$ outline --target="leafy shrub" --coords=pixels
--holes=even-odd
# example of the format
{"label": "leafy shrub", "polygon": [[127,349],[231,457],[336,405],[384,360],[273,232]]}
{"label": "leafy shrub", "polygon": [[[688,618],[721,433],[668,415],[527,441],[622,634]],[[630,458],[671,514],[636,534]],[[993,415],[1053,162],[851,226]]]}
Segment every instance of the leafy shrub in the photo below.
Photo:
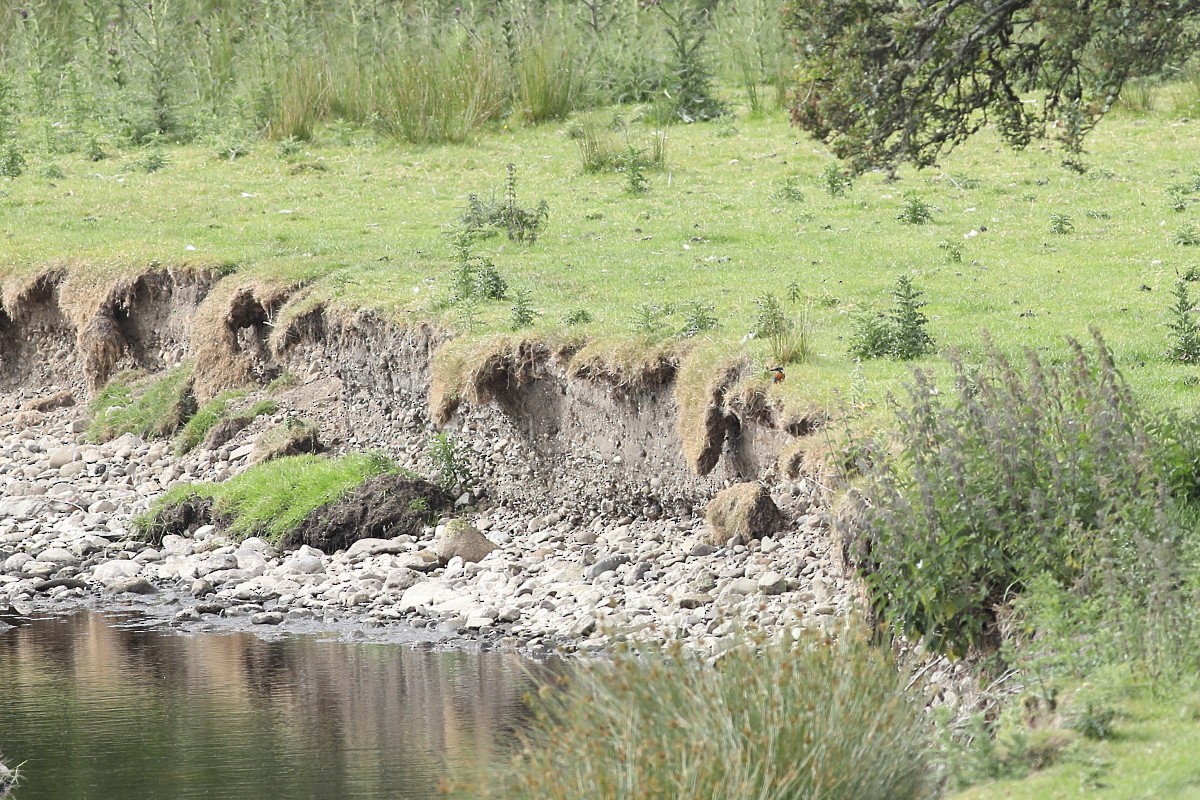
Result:
{"label": "leafy shrub", "polygon": [[1176,231],[1173,238],[1175,244],[1183,246],[1191,246],[1200,245],[1200,231],[1193,224],[1185,224]]}
{"label": "leafy shrub", "polygon": [[1150,591],[1147,571],[1170,551],[1177,534],[1167,520],[1171,502],[1163,466],[1109,350],[1097,333],[1094,354],[1072,341],[1073,360],[1048,367],[1030,350],[1024,372],[988,344],[985,366],[972,371],[953,355],[954,391],[941,394],[922,370],[915,372],[906,405],[894,404],[898,425],[893,448],[882,442],[861,443],[863,484],[851,490],[840,522],[848,559],[864,573],[873,610],[897,630],[924,638],[933,646],[953,653],[997,643],[996,611],[1041,575],[1065,589],[1099,591],[1104,582],[1119,582],[1132,605],[1144,607]]}
{"label": "leafy shrub", "polygon": [[470,482],[472,477],[469,466],[457,440],[444,432],[437,432],[430,438],[428,454],[435,472],[435,482],[443,488],[449,490]]}
{"label": "leafy shrub", "polygon": [[698,300],[693,300],[683,304],[680,311],[685,320],[680,335],[686,338],[708,331],[716,329],[719,325],[719,321],[712,306]]}
{"label": "leafy shrub", "polygon": [[544,228],[548,217],[548,205],[544,199],[533,209],[518,205],[516,194],[516,166],[510,163],[506,169],[506,180],[503,198],[499,201],[492,200],[486,201],[474,194],[468,195],[468,206],[461,218],[462,227],[467,233],[491,235],[500,230],[504,230],[510,240],[520,242],[534,242]]}
{"label": "leafy shrub", "polygon": [[511,311],[511,326],[514,331],[528,327],[532,325],[537,315],[533,308],[530,293],[526,290],[521,290],[516,293]]}
{"label": "leafy shrub", "polygon": [[916,289],[908,275],[900,275],[892,292],[893,302],[892,308],[884,314],[872,313],[860,315],[855,322],[855,331],[852,338],[850,353],[852,357],[866,359],[890,357],[902,360],[910,360],[930,353],[934,348],[934,341],[926,329],[928,320],[921,310],[926,304],[922,299],[923,292]]}
{"label": "leafy shrub", "polygon": [[838,162],[830,162],[825,166],[820,174],[819,181],[822,187],[830,197],[842,197],[852,185],[853,179],[850,173],[842,168]]}
{"label": "leafy shrub", "polygon": [[944,239],[938,242],[938,248],[945,252],[947,261],[951,263],[959,263],[962,261],[963,251],[962,244]]}
{"label": "leafy shrub", "polygon": [[10,143],[3,148],[3,152],[0,155],[0,176],[11,178],[17,178],[22,174],[26,165],[26,160],[15,143]]}
{"label": "leafy shrub", "polygon": [[1195,319],[1193,304],[1185,276],[1177,281],[1172,293],[1176,301],[1169,310],[1171,318],[1167,325],[1172,333],[1172,341],[1167,355],[1170,360],[1182,363],[1200,363],[1200,326]]}
{"label": "leafy shrub", "polygon": [[897,215],[897,220],[906,224],[919,225],[932,221],[933,215],[933,207],[923,199],[914,195],[909,195],[905,200],[903,207]]}
{"label": "leafy shrub", "polygon": [[562,318],[563,324],[570,326],[586,324],[593,321],[593,315],[587,310],[582,308],[578,308],[564,314]]}
{"label": "leafy shrub", "polygon": [[469,232],[460,230],[451,235],[451,246],[454,252],[455,266],[452,294],[447,300],[452,304],[480,299],[502,300],[507,297],[508,287],[507,282],[490,259],[472,253],[473,237]]}
{"label": "leafy shrub", "polygon": [[885,653],[866,644],[862,636],[849,631],[835,643],[816,636],[736,647],[712,665],[678,651],[618,654],[610,664],[596,663],[579,668],[562,689],[548,685],[539,692],[532,730],[511,766],[471,796],[539,799],[638,798],[642,800],[780,800],[815,796],[832,800],[901,800],[928,796],[930,776],[926,730],[918,705],[905,691],[905,680]]}
{"label": "leafy shrub", "polygon": [[811,327],[807,310],[804,318],[799,325],[794,319],[784,312],[779,300],[773,294],[765,293],[756,299],[757,313],[754,332],[756,337],[767,341],[770,347],[772,359],[777,366],[808,361],[813,355],[811,340]]}
{"label": "leafy shrub", "polygon": [[1050,229],[1053,234],[1060,235],[1064,235],[1074,232],[1074,223],[1069,215],[1061,213],[1054,213],[1050,215],[1051,224]]}
{"label": "leafy shrub", "polygon": [[666,319],[671,312],[671,308],[664,308],[655,304],[643,303],[636,307],[633,312],[631,322],[634,332],[643,336],[654,336],[662,333],[666,327]]}
{"label": "leafy shrub", "polygon": [[772,197],[783,202],[798,203],[805,201],[804,193],[801,187],[799,178],[796,176],[788,176],[784,181],[772,195]]}

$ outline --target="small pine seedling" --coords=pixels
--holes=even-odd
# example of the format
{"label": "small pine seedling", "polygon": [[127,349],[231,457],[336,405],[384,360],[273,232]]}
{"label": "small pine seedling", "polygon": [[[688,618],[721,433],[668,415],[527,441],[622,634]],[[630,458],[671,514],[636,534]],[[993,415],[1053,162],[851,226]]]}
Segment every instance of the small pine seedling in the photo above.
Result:
{"label": "small pine seedling", "polygon": [[1172,339],[1168,354],[1169,360],[1181,363],[1200,363],[1200,326],[1195,319],[1192,302],[1186,278],[1179,278],[1172,292],[1174,303],[1169,309],[1170,319],[1167,324],[1172,333]]}

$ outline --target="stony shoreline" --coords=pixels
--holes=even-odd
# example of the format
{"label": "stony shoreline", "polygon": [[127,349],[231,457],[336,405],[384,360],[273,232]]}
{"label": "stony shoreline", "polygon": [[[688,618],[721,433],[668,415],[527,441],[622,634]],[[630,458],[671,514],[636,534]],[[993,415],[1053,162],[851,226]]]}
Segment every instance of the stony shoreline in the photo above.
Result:
{"label": "stony shoreline", "polygon": [[84,412],[80,407],[17,411],[26,398],[10,394],[0,398],[0,473],[6,490],[0,502],[0,604],[29,610],[131,602],[169,614],[173,624],[185,630],[202,628],[218,620],[277,630],[310,630],[327,620],[351,620],[364,630],[401,629],[434,639],[478,642],[536,653],[556,650],[602,652],[623,637],[655,642],[679,640],[698,649],[718,651],[737,642],[748,626],[771,632],[798,627],[834,628],[853,604],[853,587],[840,570],[831,542],[828,513],[816,503],[817,489],[804,478],[772,486],[773,497],[788,517],[785,526],[772,537],[714,545],[703,517],[651,518],[596,514],[590,519],[566,509],[468,508],[461,515],[497,547],[477,561],[435,554],[444,526],[426,528],[419,536],[363,540],[332,555],[308,547],[284,553],[259,538],[236,542],[207,525],[190,537],[168,536],[158,548],[135,539],[130,521],[157,495],[174,484],[226,479],[245,468],[249,447],[231,445],[176,458],[166,441],[144,441],[130,434],[100,446],[83,442]]}

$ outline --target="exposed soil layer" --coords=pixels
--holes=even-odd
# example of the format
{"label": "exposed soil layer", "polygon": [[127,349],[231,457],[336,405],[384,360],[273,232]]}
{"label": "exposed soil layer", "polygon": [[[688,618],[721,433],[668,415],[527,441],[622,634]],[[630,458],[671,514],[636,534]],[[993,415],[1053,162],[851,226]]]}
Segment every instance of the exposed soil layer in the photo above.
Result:
{"label": "exposed soil layer", "polygon": [[402,535],[418,536],[432,516],[452,507],[453,501],[441,488],[427,481],[396,475],[383,475],[367,481],[342,499],[313,510],[298,527],[286,535],[281,544],[283,550],[293,550],[305,545],[330,553],[347,548],[356,541],[366,538],[391,538]]}
{"label": "exposed soil layer", "polygon": [[165,507],[155,518],[154,524],[146,533],[146,540],[156,546],[161,544],[165,536],[174,535],[188,537],[201,527],[207,525],[223,525],[226,520],[214,511],[212,498],[202,497],[193,497],[182,502]]}
{"label": "exposed soil layer", "polygon": [[726,484],[775,477],[780,451],[815,427],[808,421],[785,420],[763,391],[731,392],[740,368],[724,366],[718,380],[700,392],[676,392],[682,371],[675,355],[639,366],[635,375],[593,356],[572,360],[574,353],[527,339],[473,353],[475,368],[460,371],[451,390],[432,391],[450,335],[430,324],[405,325],[365,310],[331,309],[299,298],[296,286],[259,285],[207,271],[155,269],[106,287],[80,283],[79,270],[48,271],[5,295],[0,310],[0,389],[64,386],[95,392],[116,370],[135,366],[152,372],[194,359],[196,396],[202,401],[234,386],[261,385],[286,371],[298,376],[323,439],[336,450],[379,449],[392,453],[424,447],[435,428],[450,432],[478,480],[477,492],[503,503],[563,507],[572,511],[648,517],[689,516]]}

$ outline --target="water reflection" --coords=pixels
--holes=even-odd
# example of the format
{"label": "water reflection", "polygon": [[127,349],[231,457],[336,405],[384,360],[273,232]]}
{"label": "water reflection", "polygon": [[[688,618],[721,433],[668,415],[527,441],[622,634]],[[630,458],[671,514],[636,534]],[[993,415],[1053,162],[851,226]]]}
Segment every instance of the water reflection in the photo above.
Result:
{"label": "water reflection", "polygon": [[298,636],[268,643],[248,634],[181,635],[121,625],[129,619],[84,612],[42,620],[0,633],[0,750],[10,765],[24,762],[17,800],[144,800],[200,798],[342,799],[346,798],[432,798],[444,776],[478,768],[502,752],[522,714],[528,665],[516,656],[494,653],[420,651],[395,645],[347,644]]}

